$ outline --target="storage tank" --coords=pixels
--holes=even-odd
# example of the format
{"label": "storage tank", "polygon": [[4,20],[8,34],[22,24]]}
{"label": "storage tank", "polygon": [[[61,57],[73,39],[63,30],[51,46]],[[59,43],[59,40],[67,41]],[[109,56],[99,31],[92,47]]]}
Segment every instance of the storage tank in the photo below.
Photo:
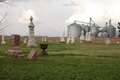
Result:
{"label": "storage tank", "polygon": [[107,29],[103,28],[104,29],[101,29],[102,34],[103,32],[107,32]]}
{"label": "storage tank", "polygon": [[111,25],[111,20],[109,20],[109,27],[107,29],[108,37],[111,38],[115,37],[116,35],[116,28],[115,27]]}
{"label": "storage tank", "polygon": [[90,32],[92,33],[92,38],[97,37],[97,35],[99,31],[98,30],[98,25],[97,27],[94,23],[90,28]]}
{"label": "storage tank", "polygon": [[86,36],[86,32],[89,32],[90,30],[90,26],[87,25],[83,28],[84,32],[84,36]]}
{"label": "storage tank", "polygon": [[75,22],[69,25],[68,26],[68,31],[67,29],[68,33],[67,31],[67,37],[69,37],[69,33],[72,32],[70,33],[74,32],[74,37],[80,37],[81,36],[82,26],[76,23],[76,21],[73,21]]}

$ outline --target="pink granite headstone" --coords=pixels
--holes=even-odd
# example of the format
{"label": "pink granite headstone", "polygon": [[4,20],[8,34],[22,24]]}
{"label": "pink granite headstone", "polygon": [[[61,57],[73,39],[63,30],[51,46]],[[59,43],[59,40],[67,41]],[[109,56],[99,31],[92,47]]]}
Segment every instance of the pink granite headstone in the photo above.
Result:
{"label": "pink granite headstone", "polygon": [[12,35],[11,36],[11,43],[10,50],[9,50],[6,52],[8,56],[18,56],[19,55],[18,59],[19,58],[23,58],[24,56],[23,54],[22,56],[22,51],[20,49],[20,35],[14,34]]}
{"label": "pink granite headstone", "polygon": [[37,51],[35,50],[31,50],[31,51],[27,58],[29,60],[37,60]]}

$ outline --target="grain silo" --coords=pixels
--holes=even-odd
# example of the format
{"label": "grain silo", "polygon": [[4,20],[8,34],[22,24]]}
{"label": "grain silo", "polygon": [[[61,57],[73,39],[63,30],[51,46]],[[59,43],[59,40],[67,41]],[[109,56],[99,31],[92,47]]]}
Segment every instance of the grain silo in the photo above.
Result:
{"label": "grain silo", "polygon": [[107,29],[108,37],[111,38],[115,37],[116,35],[116,29],[113,25],[112,27],[111,20],[109,20],[109,27]]}
{"label": "grain silo", "polygon": [[67,32],[68,30],[67,35],[68,38],[69,34],[70,33],[74,32],[74,37],[80,37],[81,36],[82,26],[76,23],[76,21],[73,21],[75,22],[69,25],[68,24],[68,28]]}

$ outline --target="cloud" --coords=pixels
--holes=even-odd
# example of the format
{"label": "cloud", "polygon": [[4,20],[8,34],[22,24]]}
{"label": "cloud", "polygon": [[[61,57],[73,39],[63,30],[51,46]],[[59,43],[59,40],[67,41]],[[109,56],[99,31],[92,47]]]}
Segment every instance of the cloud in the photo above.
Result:
{"label": "cloud", "polygon": [[37,24],[38,24],[43,20],[41,19],[36,16],[34,11],[30,9],[27,10],[23,10],[22,17],[21,16],[18,20],[19,23],[22,23],[29,24],[30,20],[30,16],[34,17],[33,18],[33,22]]}
{"label": "cloud", "polygon": [[112,4],[111,1],[108,5],[104,5],[106,4],[104,1],[100,2],[98,1],[94,2],[94,0],[91,1],[93,2],[89,2],[88,0],[87,5],[84,1],[83,3],[81,2],[82,5],[78,7],[78,6],[75,7],[76,9],[74,14],[72,15],[66,20],[65,21],[66,24],[70,24],[73,23],[74,19],[75,20],[86,22],[89,22],[89,18],[92,17],[92,18],[95,22],[96,23],[99,25],[103,26],[107,20],[108,23],[109,19],[113,20],[112,21],[112,24],[117,24],[118,21],[120,21],[120,18],[117,16],[120,16],[120,4]]}
{"label": "cloud", "polygon": [[15,0],[15,2],[26,2],[33,1],[37,1],[48,2],[53,1],[51,0]]}

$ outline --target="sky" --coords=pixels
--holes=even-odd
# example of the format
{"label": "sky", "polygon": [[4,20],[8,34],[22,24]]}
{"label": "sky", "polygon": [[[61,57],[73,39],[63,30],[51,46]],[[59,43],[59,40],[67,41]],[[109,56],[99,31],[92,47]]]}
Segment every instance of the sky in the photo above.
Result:
{"label": "sky", "polygon": [[[117,28],[118,22],[120,22],[120,1],[118,0],[14,0],[14,2],[10,5],[8,5],[2,2],[0,2],[0,20],[4,15],[7,9],[8,11],[8,13],[6,17],[3,22],[3,23],[0,24],[0,27],[4,26],[6,24],[10,25],[4,31],[4,33],[5,35],[18,34],[22,36],[24,36],[28,35],[29,31],[29,30],[28,26],[30,22],[30,17],[32,14],[33,18],[33,22],[35,26],[34,30],[35,36],[42,36],[57,37],[61,37],[63,34],[64,29],[65,31],[65,36],[67,36],[67,26],[71,24],[76,20],[85,22],[89,22],[89,18],[91,17],[94,22],[98,25],[102,27],[104,27],[106,22],[108,22],[110,18],[112,21],[112,25]],[[1,32],[0,34],[2,34]]]}

